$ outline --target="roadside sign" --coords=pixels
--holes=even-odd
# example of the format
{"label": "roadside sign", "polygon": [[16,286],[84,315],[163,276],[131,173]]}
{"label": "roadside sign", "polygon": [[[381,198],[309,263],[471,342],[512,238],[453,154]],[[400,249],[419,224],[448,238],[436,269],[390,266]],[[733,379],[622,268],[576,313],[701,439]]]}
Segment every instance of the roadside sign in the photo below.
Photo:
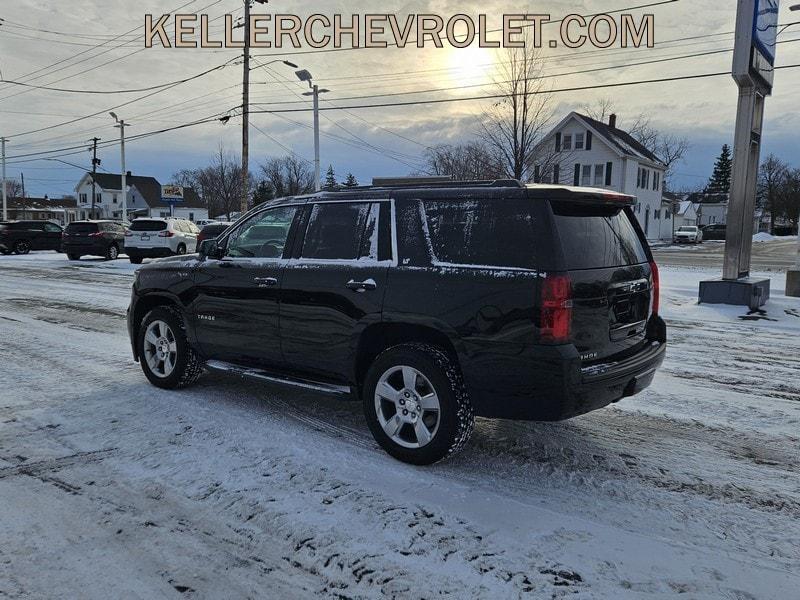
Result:
{"label": "roadside sign", "polygon": [[178,202],[182,202],[184,199],[184,188],[180,186],[172,185],[163,185],[161,191],[161,195],[162,201],[171,203]]}
{"label": "roadside sign", "polygon": [[765,90],[767,96],[771,94],[774,77],[779,10],[779,0],[738,0],[738,9],[732,77],[742,86],[757,85]]}

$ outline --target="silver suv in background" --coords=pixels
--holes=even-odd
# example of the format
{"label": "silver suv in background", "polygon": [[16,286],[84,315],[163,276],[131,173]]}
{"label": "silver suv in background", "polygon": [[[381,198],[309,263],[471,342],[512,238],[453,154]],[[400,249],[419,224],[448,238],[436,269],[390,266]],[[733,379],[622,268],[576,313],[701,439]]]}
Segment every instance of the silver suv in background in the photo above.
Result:
{"label": "silver suv in background", "polygon": [[197,239],[200,229],[190,221],[171,217],[159,219],[144,218],[133,221],[125,237],[125,252],[133,264],[140,264],[144,258],[155,258],[196,252]]}

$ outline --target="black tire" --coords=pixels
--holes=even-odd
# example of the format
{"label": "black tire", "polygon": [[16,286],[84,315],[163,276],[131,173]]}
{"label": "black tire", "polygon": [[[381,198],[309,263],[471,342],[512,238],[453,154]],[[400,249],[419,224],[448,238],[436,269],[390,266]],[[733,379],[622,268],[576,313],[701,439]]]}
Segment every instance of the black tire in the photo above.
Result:
{"label": "black tire", "polygon": [[18,255],[28,254],[30,251],[30,243],[26,240],[18,240],[14,245],[14,253]]}
{"label": "black tire", "polygon": [[186,253],[186,246],[183,244],[179,244],[176,251],[177,255],[185,255]]}
{"label": "black tire", "polygon": [[106,260],[116,260],[119,256],[119,247],[115,244],[110,244],[106,250],[105,256]]}
{"label": "black tire", "polygon": [[[157,387],[165,389],[176,389],[186,387],[194,383],[202,375],[204,368],[203,362],[197,354],[191,347],[187,339],[184,320],[179,310],[172,306],[160,306],[152,310],[144,317],[137,333],[137,349],[142,369],[149,382]],[[176,347],[176,356],[175,367],[167,377],[161,377],[152,371],[146,358],[145,349],[145,335],[148,328],[155,321],[161,321],[167,324],[173,334]]]}
{"label": "black tire", "polygon": [[142,264],[143,260],[143,258],[139,257],[129,257],[129,260],[131,264]]}
{"label": "black tire", "polygon": [[[412,343],[395,346],[386,350],[376,358],[365,377],[362,393],[363,407],[368,425],[376,441],[388,454],[401,461],[416,465],[429,465],[440,461],[460,451],[466,444],[472,433],[474,425],[474,414],[457,361],[442,349],[432,345]],[[379,421],[375,395],[377,385],[383,374],[398,366],[409,366],[421,373],[430,383],[438,397],[440,406],[438,427],[428,444],[415,448],[407,448],[394,441],[384,430]]]}
{"label": "black tire", "polygon": [[68,260],[72,261],[76,261],[80,260],[80,255],[72,254],[67,254]]}

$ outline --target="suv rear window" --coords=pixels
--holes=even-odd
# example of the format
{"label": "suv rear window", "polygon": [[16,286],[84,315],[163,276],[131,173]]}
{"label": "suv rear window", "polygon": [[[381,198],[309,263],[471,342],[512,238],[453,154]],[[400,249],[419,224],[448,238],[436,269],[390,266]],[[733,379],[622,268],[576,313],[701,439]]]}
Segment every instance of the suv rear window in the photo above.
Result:
{"label": "suv rear window", "polygon": [[131,231],[161,231],[167,229],[167,223],[163,221],[141,221],[137,220],[132,223],[129,229]]}
{"label": "suv rear window", "polygon": [[551,202],[568,269],[576,270],[624,266],[648,262],[647,254],[626,212],[620,208],[579,204],[564,202]]}
{"label": "suv rear window", "polygon": [[533,269],[536,263],[536,239],[532,203],[528,200],[509,199],[505,200],[423,200],[423,209],[430,240],[434,263],[447,265],[505,267]]}
{"label": "suv rear window", "polygon": [[98,224],[94,223],[71,223],[67,225],[65,232],[69,234],[83,234],[94,233],[98,231]]}

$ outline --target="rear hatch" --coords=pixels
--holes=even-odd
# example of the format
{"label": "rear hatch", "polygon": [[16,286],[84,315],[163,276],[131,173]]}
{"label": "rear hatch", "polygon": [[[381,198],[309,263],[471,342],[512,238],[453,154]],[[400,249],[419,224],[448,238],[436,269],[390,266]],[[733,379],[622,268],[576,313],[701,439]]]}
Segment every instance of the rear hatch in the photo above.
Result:
{"label": "rear hatch", "polygon": [[634,216],[629,208],[599,203],[579,203],[567,201],[552,201],[551,205],[571,285],[572,311],[572,340],[584,361],[588,363],[615,358],[622,358],[639,350],[645,344],[646,324],[652,312],[653,276],[645,244],[634,225]]}
{"label": "rear hatch", "polygon": [[99,227],[97,223],[84,223],[78,222],[68,224],[63,233],[63,242],[70,245],[90,246],[96,242],[100,236],[99,233]]}
{"label": "rear hatch", "polygon": [[164,247],[168,246],[168,239],[165,235],[169,226],[165,221],[159,220],[140,220],[133,221],[126,235],[125,246],[135,248],[143,248]]}

